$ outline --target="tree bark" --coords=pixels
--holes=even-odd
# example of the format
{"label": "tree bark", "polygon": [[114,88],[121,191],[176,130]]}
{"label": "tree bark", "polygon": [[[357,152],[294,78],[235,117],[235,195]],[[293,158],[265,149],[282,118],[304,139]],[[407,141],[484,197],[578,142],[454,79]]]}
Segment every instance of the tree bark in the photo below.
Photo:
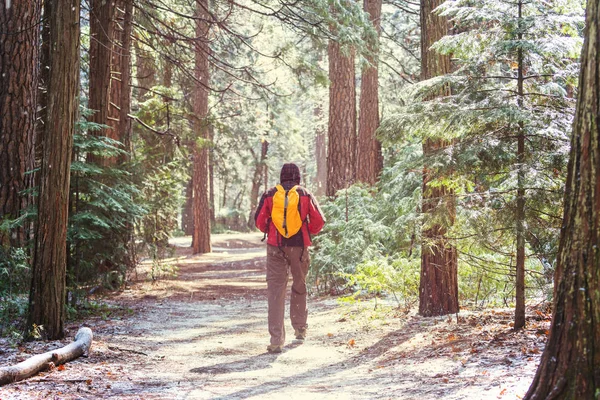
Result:
{"label": "tree bark", "polygon": [[43,160],[40,173],[40,192],[38,202],[38,217],[35,235],[35,245],[32,268],[32,280],[29,303],[28,327],[35,325],[44,327],[43,334],[50,339],[60,339],[64,334],[63,327],[65,315],[66,245],[71,156],[74,130],[78,107],[79,60],[79,18],[80,2],[76,0],[57,0],[51,5],[48,17],[50,26],[50,43],[51,51],[49,57],[48,104],[43,141]]}
{"label": "tree bark", "polygon": [[327,134],[322,123],[323,115],[322,103],[319,103],[315,105],[313,113],[316,123],[315,151],[316,161],[316,170],[315,189],[314,191],[315,195],[320,196],[325,195],[327,184]]}
{"label": "tree bark", "polygon": [[[21,193],[33,185],[32,174],[26,174],[34,169],[35,161],[34,146],[36,123],[36,112],[38,92],[38,80],[39,29],[35,29],[41,18],[40,1],[16,1],[0,0],[0,212],[0,222],[4,219],[16,219],[30,204],[30,196]],[[0,245],[9,245],[15,247],[23,247],[27,239],[27,228],[25,224],[6,235],[0,230]]]}
{"label": "tree bark", "polygon": [[[105,131],[105,135],[114,140],[121,141],[120,126],[120,112],[123,88],[122,81],[123,70],[124,68],[122,56],[124,53],[123,43],[124,29],[124,13],[123,8],[124,4],[124,0],[107,0],[114,3],[113,20],[111,24],[112,30],[110,33],[110,45],[112,49],[110,60],[110,74],[109,97],[107,124],[110,128]],[[117,157],[111,157],[105,161],[107,165],[117,165]]]}
{"label": "tree bark", "polygon": [[[515,280],[516,296],[514,326],[514,330],[519,330],[525,326],[525,191],[524,187],[525,183],[525,131],[522,121],[518,125],[517,148],[517,161],[518,165],[517,188],[516,233],[516,282]],[[523,86],[524,80],[523,49],[519,47],[517,54],[518,71],[517,88],[518,97],[517,102],[519,107],[523,109],[523,100],[524,90]],[[522,28],[522,12],[523,2],[518,0],[518,16],[519,32],[517,37],[519,41],[523,39]]]}
{"label": "tree bark", "polygon": [[208,59],[210,52],[208,35],[210,27],[209,21],[210,15],[208,11],[208,0],[196,0],[197,9],[195,55],[195,75],[196,79],[194,93],[194,130],[197,135],[206,141],[201,146],[195,145],[193,161],[193,200],[194,232],[192,240],[193,254],[211,252],[210,229],[211,225],[209,197],[209,170],[208,166],[209,150],[207,145],[209,134],[208,124],[209,70],[209,63]]}
{"label": "tree bark", "polygon": [[[120,138],[125,150],[130,154],[132,150],[132,143],[131,139],[132,131],[132,124],[131,120],[128,116],[131,111],[131,103],[132,67],[131,63],[132,43],[133,17],[133,0],[123,0],[124,12],[122,39],[122,49],[120,65],[121,65],[121,91],[119,117],[119,126],[118,130]],[[120,164],[126,161],[129,156],[122,156],[119,160]]]}
{"label": "tree bark", "polygon": [[[110,94],[111,84],[111,62],[113,55],[113,38],[115,14],[116,9],[114,0],[90,0],[90,29],[89,70],[89,108],[95,112],[90,119],[94,123],[110,126],[108,117],[115,118],[110,104],[112,99]],[[88,161],[103,165],[108,164],[109,160],[89,154]],[[105,128],[92,133],[96,135],[114,137],[109,131],[113,130]]]}
{"label": "tree bark", "polygon": [[[379,125],[378,77],[378,43],[368,49],[373,53],[367,59],[370,65],[366,66],[362,72],[360,100],[359,103],[359,115],[356,180],[372,185],[375,184],[380,173],[382,165],[381,156],[381,144],[375,136],[375,132]],[[380,24],[382,0],[364,0],[364,10],[368,13],[378,35],[381,29]]]}
{"label": "tree bark", "polygon": [[182,214],[182,226],[181,228],[185,235],[192,236],[194,231],[193,203],[193,180],[191,177],[185,189],[185,196],[186,200],[183,207]]}
{"label": "tree bark", "polygon": [[[211,226],[216,223],[216,214],[215,191],[215,184],[214,165],[215,161],[214,152],[214,147],[211,147],[209,154],[209,180],[210,184],[209,189],[210,218],[211,222]],[[214,143],[214,126],[210,124],[209,129],[209,139],[211,143]]]}
{"label": "tree bark", "polygon": [[85,327],[80,329],[75,336],[75,341],[72,343],[59,349],[49,351],[45,353],[34,356],[14,366],[4,367],[0,368],[0,386],[11,383],[23,380],[49,368],[53,365],[55,366],[66,363],[79,357],[84,354],[88,353],[92,343],[93,335],[90,328]]}
{"label": "tree bark", "polygon": [[335,196],[338,190],[346,188],[354,182],[356,170],[355,160],[357,139],[356,134],[356,105],[355,72],[354,50],[350,49],[348,54],[344,54],[339,43],[330,39],[328,47],[330,87],[329,92],[329,119],[328,130],[327,187],[326,192],[327,196]]}
{"label": "tree bark", "polygon": [[[457,254],[456,249],[446,238],[447,227],[454,223],[455,215],[455,202],[454,193],[447,187],[430,187],[429,184],[440,172],[425,165],[423,172],[422,212],[425,217],[425,225],[423,229],[423,239],[421,259],[421,270],[419,300],[419,314],[425,316],[443,315],[458,312]],[[441,4],[442,0],[421,0],[421,79],[425,80],[437,76],[446,74],[450,72],[450,58],[436,53],[430,49],[431,45],[448,33],[448,24],[446,18],[435,15],[432,11]],[[423,144],[423,154],[425,160],[438,152],[442,151],[447,144],[438,139],[426,139]],[[446,217],[447,225],[435,221],[436,215],[447,213]],[[446,88],[438,95],[447,95],[450,88]]]}
{"label": "tree bark", "polygon": [[535,377],[525,399],[529,400],[548,399],[596,399],[600,390],[600,273],[600,240],[599,236],[600,216],[600,58],[600,4],[595,0],[589,0],[587,4],[586,30],[581,62],[581,70],[576,112],[571,139],[571,148],[565,192],[565,207],[555,274],[554,301],[554,310],[549,337]]}
{"label": "tree bark", "polygon": [[265,163],[267,155],[269,143],[266,139],[261,142],[261,151],[260,158],[256,159],[255,153],[256,152],[252,151],[256,163],[252,183],[250,195],[250,209],[249,216],[247,222],[247,227],[250,229],[255,229],[254,216],[258,202],[260,188],[264,177],[266,163]]}
{"label": "tree bark", "polygon": [[[146,50],[144,44],[137,40],[133,42],[136,58],[136,73],[135,77],[137,82],[137,86],[135,92],[139,102],[143,102],[145,96],[148,92],[148,89],[152,88],[155,84],[156,67],[154,58],[150,52]],[[145,21],[139,12],[136,16],[136,23],[144,26]]]}

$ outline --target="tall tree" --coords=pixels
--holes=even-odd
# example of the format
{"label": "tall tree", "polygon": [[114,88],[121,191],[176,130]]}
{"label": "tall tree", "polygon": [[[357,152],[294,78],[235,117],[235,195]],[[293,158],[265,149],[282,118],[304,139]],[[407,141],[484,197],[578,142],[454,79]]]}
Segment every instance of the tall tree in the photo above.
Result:
{"label": "tall tree", "polygon": [[[0,224],[3,219],[16,219],[29,203],[29,197],[21,193],[32,185],[32,174],[26,174],[34,169],[34,143],[38,85],[38,69],[40,5],[40,1],[20,1],[0,0],[0,59]],[[0,230],[0,245],[9,244],[16,247],[23,246],[26,238],[26,228],[22,226],[5,236]]]}
{"label": "tall tree", "polygon": [[194,226],[192,242],[193,254],[211,252],[210,231],[211,224],[209,196],[209,151],[208,146],[209,130],[208,123],[209,73],[209,63],[210,49],[209,45],[210,15],[208,7],[208,0],[196,0],[196,38],[195,47],[195,83],[193,107],[194,111],[194,133],[202,140],[200,146],[197,142],[194,147],[193,158],[193,208]]}
{"label": "tall tree", "polygon": [[[519,121],[517,125],[517,199],[516,222],[516,255],[515,308],[514,329],[517,330],[525,327],[525,215],[525,131],[523,122]],[[522,45],[517,48],[517,103],[520,109],[525,105],[523,99],[524,95],[524,58]],[[523,1],[519,0],[517,4],[518,9],[517,30],[517,39],[520,43],[523,39],[523,31],[524,27],[523,14]]]}
{"label": "tall tree", "polygon": [[49,75],[47,85],[47,109],[43,141],[43,157],[40,174],[40,190],[38,204],[38,217],[35,234],[35,246],[32,271],[32,280],[29,304],[28,326],[42,326],[44,334],[50,339],[57,339],[64,336],[66,261],[66,243],[71,156],[74,130],[78,106],[79,58],[79,16],[80,4],[79,0],[54,0],[44,9],[50,12],[44,17],[49,20],[50,53],[48,57],[49,63]]}
{"label": "tall tree", "polygon": [[[423,144],[423,152],[425,163],[423,174],[422,212],[426,218],[423,230],[423,236],[419,298],[419,314],[425,316],[443,315],[458,312],[457,252],[455,247],[446,239],[447,226],[453,224],[455,217],[455,200],[452,190],[442,185],[429,185],[439,172],[427,164],[428,160],[437,153],[443,150],[447,144],[441,138],[426,138]],[[433,10],[441,4],[441,0],[421,0],[421,79],[425,80],[437,76],[448,74],[450,70],[450,57],[435,52],[431,47],[434,43],[446,35],[448,31],[448,23],[446,18],[435,14]],[[442,96],[449,94],[449,88],[445,85],[437,95]],[[447,217],[440,221],[439,213],[445,213]]]}
{"label": "tall tree", "polygon": [[435,160],[452,159],[451,176],[440,175],[445,180],[451,179],[453,183],[469,181],[473,184],[466,192],[484,193],[487,200],[477,207],[467,206],[463,215],[470,234],[460,235],[473,238],[456,242],[464,252],[466,263],[474,264],[471,255],[477,254],[476,264],[492,264],[506,272],[511,287],[515,287],[515,329],[520,329],[525,324],[525,278],[526,244],[546,268],[555,263],[561,218],[550,217],[562,212],[562,188],[565,178],[568,139],[566,132],[571,125],[576,104],[568,98],[568,87],[576,84],[578,68],[576,59],[581,51],[579,33],[583,26],[582,11],[576,1],[563,4],[548,2],[541,4],[523,1],[497,0],[482,0],[476,4],[466,0],[446,2],[436,9],[439,14],[452,19],[454,26],[462,32],[458,35],[447,35],[434,45],[435,50],[453,57],[453,72],[441,79],[425,82],[434,89],[449,78],[452,83],[453,95],[428,102],[429,130],[450,132],[456,138],[454,151],[441,151]]}
{"label": "tall tree", "polygon": [[596,399],[600,390],[600,375],[598,367],[600,363],[600,320],[600,260],[597,253],[600,243],[600,185],[598,178],[600,171],[600,4],[595,0],[588,0],[587,5],[586,30],[583,52],[576,112],[571,139],[571,147],[566,185],[564,214],[561,232],[557,267],[555,273],[554,310],[550,334],[534,380],[524,399],[530,400],[539,399]]}
{"label": "tall tree", "polygon": [[193,236],[193,228],[194,224],[193,215],[193,180],[189,179],[188,183],[186,184],[185,191],[185,202],[182,208],[182,213],[181,228],[185,235]]}
{"label": "tall tree", "polygon": [[[131,96],[132,74],[131,56],[132,52],[133,9],[133,0],[122,0],[124,8],[123,28],[121,40],[122,50],[120,54],[121,60],[121,75],[120,79],[121,83],[121,97],[119,100],[119,132],[126,151],[131,152],[131,133],[132,126],[129,114],[131,111]],[[124,162],[124,158],[121,158],[120,162]]]}
{"label": "tall tree", "polygon": [[315,187],[315,195],[320,196],[325,195],[327,184],[327,133],[324,126],[323,119],[323,107],[321,103],[317,102],[314,107],[313,114],[316,122],[315,143],[316,170]]}
{"label": "tall tree", "polygon": [[[123,64],[122,56],[125,52],[123,47],[124,27],[124,7],[125,5],[123,0],[112,0],[108,2],[114,2],[113,19],[111,22],[110,41],[109,43],[112,49],[110,56],[110,80],[108,92],[109,96],[107,123],[110,128],[106,132],[106,136],[116,140],[120,140],[120,107],[122,90],[124,89],[122,79],[124,65]],[[116,159],[111,159],[109,164],[116,164]]]}
{"label": "tall tree", "polygon": [[[356,180],[374,185],[381,171],[383,164],[381,154],[381,144],[375,136],[375,132],[379,125],[379,98],[378,65],[378,37],[370,41],[375,43],[368,47],[371,54],[367,57],[368,65],[362,70],[361,88],[359,106],[359,115]],[[378,35],[381,30],[380,24],[382,0],[364,0],[364,9],[368,14]]]}
{"label": "tall tree", "polygon": [[[113,126],[109,122],[109,118],[115,118],[115,114],[110,104],[114,99],[110,94],[111,84],[111,65],[113,57],[113,45],[116,9],[114,0],[90,0],[90,11],[89,88],[89,108],[94,111],[91,121],[102,125]],[[89,159],[99,164],[106,164],[109,159],[90,155]],[[103,129],[109,132],[98,132],[99,135],[113,137],[109,129]]]}
{"label": "tall tree", "polygon": [[[152,53],[147,48],[139,39],[142,33],[134,32],[136,40],[133,41],[134,51],[135,49],[136,74],[135,78],[137,83],[136,88],[136,93],[138,101],[143,101],[145,96],[150,88],[155,85],[156,77],[156,69],[155,60]],[[144,16],[139,13],[135,13],[135,23],[143,27],[147,20]]]}
{"label": "tall tree", "polygon": [[250,194],[250,212],[247,223],[248,228],[251,229],[255,228],[254,215],[258,201],[261,184],[265,179],[266,162],[269,144],[270,143],[264,137],[261,142],[261,152],[259,157],[253,149],[250,149],[254,162],[255,166]]}
{"label": "tall tree", "polygon": [[343,49],[338,40],[330,39],[328,46],[330,88],[329,93],[329,109],[327,175],[327,196],[335,196],[337,191],[351,185],[355,179],[356,167],[355,163],[356,143],[356,104],[355,71],[354,49],[348,47]]}

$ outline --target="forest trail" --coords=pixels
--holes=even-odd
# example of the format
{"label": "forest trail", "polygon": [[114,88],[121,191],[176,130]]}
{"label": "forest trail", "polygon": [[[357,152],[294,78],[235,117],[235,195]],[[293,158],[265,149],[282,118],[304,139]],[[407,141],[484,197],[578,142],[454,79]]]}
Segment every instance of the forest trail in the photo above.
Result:
{"label": "forest trail", "polygon": [[[121,293],[106,300],[115,307],[84,323],[93,329],[95,336],[91,354],[68,364],[61,370],[57,369],[0,389],[0,399],[280,399],[512,399],[523,396],[532,380],[550,322],[539,311],[528,319],[528,329],[520,333],[510,332],[511,310],[461,311],[460,317],[425,319],[389,306],[374,310],[372,302],[366,301],[358,305],[341,305],[333,298],[309,298],[309,336],[304,344],[294,343],[293,332],[286,313],[287,342],[281,354],[267,354],[265,250],[258,234],[214,235],[214,252],[208,255],[191,256],[188,237],[174,240],[175,254],[165,261],[179,266],[177,276],[153,283],[147,279],[148,262],[137,272],[137,281]],[[9,364],[27,357],[29,353],[62,345],[55,342],[48,344],[29,344],[4,353]],[[71,337],[81,324],[69,324]]]}

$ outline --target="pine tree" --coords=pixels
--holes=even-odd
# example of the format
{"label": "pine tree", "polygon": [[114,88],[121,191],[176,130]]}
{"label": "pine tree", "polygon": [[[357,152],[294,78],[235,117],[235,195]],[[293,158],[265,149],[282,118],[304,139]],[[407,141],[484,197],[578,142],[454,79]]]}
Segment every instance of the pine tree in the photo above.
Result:
{"label": "pine tree", "polygon": [[[551,268],[556,258],[556,235],[558,228],[567,144],[564,133],[570,124],[573,109],[574,79],[577,74],[576,52],[580,43],[581,7],[574,2],[521,3],[521,13],[519,17],[519,2],[489,0],[478,2],[459,0],[442,3],[435,12],[451,19],[454,34],[445,36],[432,45],[432,50],[453,57],[453,72],[417,83],[406,97],[407,105],[382,124],[390,139],[410,135],[441,138],[453,145],[425,156],[438,172],[432,176],[432,185],[438,188],[445,186],[453,189],[460,200],[457,204],[457,217],[450,235],[464,238],[455,242],[462,256],[460,262],[476,268],[493,264],[495,269],[504,271],[507,287],[514,289],[516,285],[515,255],[517,246],[524,255],[522,241],[545,269]],[[450,226],[451,215],[441,212],[433,218]],[[451,94],[441,97],[430,98],[445,88],[451,88]],[[523,268],[519,268],[519,291],[523,293]],[[520,300],[518,313],[522,321],[524,301]],[[525,266],[531,267],[533,260],[525,260]],[[521,266],[524,257],[518,257]]]}
{"label": "pine tree", "polygon": [[[364,68],[362,72],[359,108],[359,117],[357,147],[357,160],[356,177],[358,181],[374,185],[381,172],[383,164],[381,149],[381,143],[375,138],[375,132],[379,125],[379,80],[378,65],[379,61],[378,44],[378,37],[372,41],[376,43],[370,46],[371,55],[367,59],[368,64]],[[378,35],[380,31],[382,1],[378,0],[364,0],[364,10],[368,13]]]}
{"label": "pine tree", "polygon": [[193,205],[194,227],[192,246],[194,254],[201,253],[207,253],[211,251],[210,226],[211,226],[209,197],[209,154],[207,145],[209,132],[208,124],[209,72],[209,61],[210,51],[209,42],[210,16],[208,0],[196,0],[197,9],[195,55],[195,84],[193,108],[195,117],[194,124],[194,131],[202,141],[201,146],[197,144],[193,151]]}
{"label": "pine tree", "polygon": [[[454,223],[455,215],[455,200],[453,190],[445,185],[432,185],[435,176],[439,177],[439,173],[432,164],[431,156],[444,151],[449,144],[442,139],[433,137],[423,140],[423,154],[425,158],[423,177],[423,193],[421,210],[430,220],[425,222],[421,255],[421,274],[419,296],[419,314],[425,316],[443,315],[458,312],[458,297],[457,254],[455,246],[447,240],[446,235],[448,229]],[[446,18],[436,15],[433,11],[440,4],[440,0],[421,0],[421,78],[425,80],[450,73],[450,56],[438,54],[431,49],[432,45],[448,33],[448,23]],[[447,216],[444,224],[432,218],[442,208]],[[433,95],[449,96],[449,86],[442,86],[439,92]]]}
{"label": "pine tree", "polygon": [[71,153],[78,106],[79,59],[79,18],[80,2],[76,0],[55,0],[44,10],[49,10],[49,14],[45,16],[49,21],[49,35],[51,51],[49,55],[48,106],[46,116],[43,146],[43,157],[40,175],[40,191],[38,203],[38,218],[35,233],[35,248],[33,260],[28,325],[31,329],[34,325],[43,327],[43,334],[50,339],[60,339],[64,336],[67,232]]}
{"label": "pine tree", "polygon": [[[459,141],[459,146],[470,160],[475,149],[482,154],[480,146],[488,146],[494,142],[477,140],[473,147],[473,135],[493,135],[500,153],[509,158],[483,167],[501,168],[498,172],[482,179],[475,175],[476,185],[490,189],[497,185],[510,193],[511,220],[514,225],[515,265],[515,330],[525,325],[525,250],[527,238],[534,246],[537,241],[535,232],[528,223],[543,220],[542,211],[532,200],[539,196],[544,197],[548,188],[542,185],[538,190],[534,181],[540,182],[540,175],[544,174],[554,182],[551,187],[560,185],[560,154],[564,149],[560,142],[564,136],[559,130],[568,125],[570,110],[567,87],[572,76],[556,55],[556,51],[566,55],[572,54],[576,41],[578,17],[552,3],[537,4],[524,2],[492,1],[479,4],[475,7],[467,0],[444,3],[440,8],[441,14],[453,18],[458,34],[445,37],[436,44],[435,48],[445,54],[453,53],[457,60],[457,71],[449,76],[457,94],[450,102],[458,113],[453,115],[448,124],[458,131],[468,132]],[[542,148],[558,157],[543,157]],[[546,172],[554,168],[554,177]],[[472,169],[472,165],[464,164],[464,168]],[[506,221],[506,215],[497,215]],[[560,27],[557,33],[549,33]]]}
{"label": "pine tree", "polygon": [[[95,112],[91,117],[91,121],[103,127],[95,134],[109,137],[115,140],[119,140],[109,120],[115,116],[114,107],[110,105],[115,96],[111,96],[111,83],[112,77],[111,66],[113,58],[113,43],[115,27],[116,6],[114,0],[90,0],[90,32],[89,63],[89,108]],[[96,159],[90,154],[90,161],[96,163],[108,163],[112,161],[104,158]]]}
{"label": "pine tree", "polygon": [[[356,100],[355,77],[355,50],[351,47],[342,48],[340,42],[335,39],[330,39],[328,49],[330,89],[329,94],[329,114],[327,164],[328,171],[326,195],[335,196],[338,190],[345,188],[354,183],[356,171],[355,157],[356,153]],[[333,10],[333,12],[345,12],[341,10]],[[347,2],[343,2],[339,5],[345,6]]]}

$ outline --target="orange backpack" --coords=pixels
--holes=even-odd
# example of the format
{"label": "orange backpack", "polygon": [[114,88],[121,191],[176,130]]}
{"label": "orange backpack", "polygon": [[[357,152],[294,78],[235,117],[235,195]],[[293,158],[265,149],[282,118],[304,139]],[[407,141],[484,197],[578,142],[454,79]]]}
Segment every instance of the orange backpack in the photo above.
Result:
{"label": "orange backpack", "polygon": [[292,187],[288,192],[280,185],[276,185],[277,191],[273,197],[273,204],[271,214],[271,219],[277,229],[282,236],[286,238],[289,238],[297,233],[302,228],[302,221],[299,208],[300,197],[296,189],[297,185]]}

